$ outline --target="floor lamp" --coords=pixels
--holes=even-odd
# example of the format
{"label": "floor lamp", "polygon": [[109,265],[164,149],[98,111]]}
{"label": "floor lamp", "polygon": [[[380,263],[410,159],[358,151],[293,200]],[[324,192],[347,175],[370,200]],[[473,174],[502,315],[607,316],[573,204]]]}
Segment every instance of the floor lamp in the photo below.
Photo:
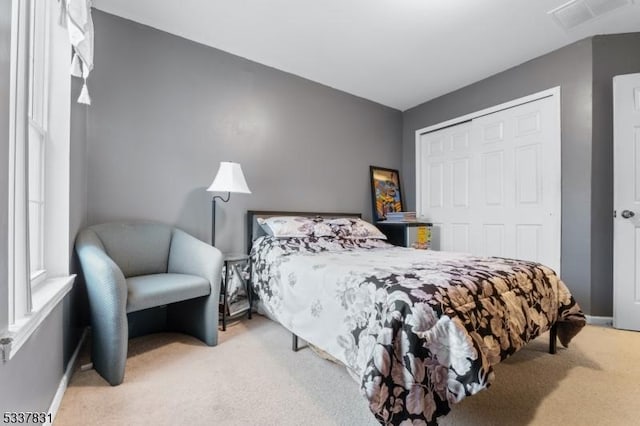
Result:
{"label": "floor lamp", "polygon": [[211,244],[215,246],[216,210],[216,198],[225,203],[229,201],[231,193],[243,193],[250,194],[251,192],[247,184],[241,168],[240,164],[232,162],[221,162],[217,173],[212,183],[206,190],[210,192],[227,192],[226,199],[220,196],[213,196],[212,202]]}

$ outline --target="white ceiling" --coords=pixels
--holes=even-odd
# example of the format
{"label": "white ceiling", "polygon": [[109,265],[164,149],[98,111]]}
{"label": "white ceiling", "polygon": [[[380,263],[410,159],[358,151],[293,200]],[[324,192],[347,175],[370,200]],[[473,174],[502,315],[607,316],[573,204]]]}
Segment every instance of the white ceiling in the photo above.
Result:
{"label": "white ceiling", "polygon": [[181,0],[93,0],[98,9],[172,33],[400,110],[404,110],[591,35],[640,31],[640,0],[567,31],[561,29],[546,12],[563,4],[565,0]]}

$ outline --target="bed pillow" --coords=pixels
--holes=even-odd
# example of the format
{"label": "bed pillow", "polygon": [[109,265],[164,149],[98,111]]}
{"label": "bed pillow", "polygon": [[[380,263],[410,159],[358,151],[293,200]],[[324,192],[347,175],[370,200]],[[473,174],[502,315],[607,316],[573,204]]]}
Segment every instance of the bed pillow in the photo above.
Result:
{"label": "bed pillow", "polygon": [[275,217],[263,218],[258,218],[257,222],[268,235],[280,238],[307,237],[313,235],[314,223],[311,218],[296,216],[273,216]]}
{"label": "bed pillow", "polygon": [[318,218],[314,220],[315,224],[313,230],[315,237],[329,237],[351,239],[386,239],[385,235],[373,225],[359,218],[340,218],[328,219]]}

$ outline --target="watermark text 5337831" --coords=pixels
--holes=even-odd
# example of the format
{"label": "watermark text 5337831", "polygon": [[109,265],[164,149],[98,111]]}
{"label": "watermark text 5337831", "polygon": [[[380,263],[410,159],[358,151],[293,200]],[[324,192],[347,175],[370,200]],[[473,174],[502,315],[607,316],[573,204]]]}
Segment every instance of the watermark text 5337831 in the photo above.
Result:
{"label": "watermark text 5337831", "polygon": [[44,412],[4,412],[2,419],[4,424],[23,424],[27,423],[32,424],[34,423],[37,424],[52,423],[52,414]]}

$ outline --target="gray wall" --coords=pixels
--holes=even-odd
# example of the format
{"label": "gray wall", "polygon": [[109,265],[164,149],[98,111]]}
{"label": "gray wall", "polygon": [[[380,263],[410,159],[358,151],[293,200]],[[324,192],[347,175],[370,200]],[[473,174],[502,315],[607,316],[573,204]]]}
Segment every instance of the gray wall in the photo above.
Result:
{"label": "gray wall", "polygon": [[87,106],[76,102],[76,99],[81,88],[81,80],[73,78],[71,84],[71,111],[70,134],[70,213],[69,238],[73,242],[79,230],[86,226],[87,219],[87,146],[86,142],[87,136]]}
{"label": "gray wall", "polygon": [[63,343],[66,339],[67,321],[64,313],[69,299],[65,298],[50,314],[9,362],[0,365],[0,412],[13,411],[28,411],[47,412],[54,396],[69,360],[63,347]]}
{"label": "gray wall", "polygon": [[[9,103],[10,81],[10,49],[11,27],[11,2],[3,0],[0,4],[0,170],[8,171],[9,129]],[[4,172],[0,174],[0,277],[8,277],[8,197],[8,173]],[[8,298],[8,287],[0,284],[0,318],[8,318],[8,304],[4,303]],[[3,319],[0,323],[0,333],[3,329],[7,324]]]}
{"label": "gray wall", "polygon": [[88,82],[93,102],[88,111],[88,220],[90,224],[119,219],[149,219],[175,224],[207,242],[210,238],[211,194],[204,191],[215,175],[220,161],[241,162],[252,195],[232,194],[230,203],[218,205],[216,245],[224,251],[244,251],[244,222],[246,209],[312,210],[317,211],[355,211],[370,216],[369,164],[398,168],[401,164],[401,112],[176,36],[99,11],[94,9],[95,41],[95,68]]}
{"label": "gray wall", "polygon": [[592,287],[603,284],[593,282],[589,266],[592,260],[591,243],[592,230],[591,208],[602,200],[592,200],[591,186],[592,152],[592,40],[586,39],[550,53],[458,90],[405,111],[403,130],[403,164],[404,186],[409,208],[415,209],[415,130],[504,102],[557,86],[561,86],[562,142],[562,277],[586,312],[602,314],[599,309],[594,310],[596,301],[592,300]]}
{"label": "gray wall", "polygon": [[69,238],[71,242],[70,265],[70,273],[77,274],[73,289],[68,297],[68,302],[65,306],[64,314],[67,325],[64,344],[65,355],[72,352],[84,327],[89,324],[89,310],[85,284],[77,256],[75,252],[73,243],[79,231],[87,225],[87,135],[88,106],[75,102],[81,88],[81,79],[72,78],[71,88],[70,153],[70,175]]}
{"label": "gray wall", "polygon": [[74,249],[74,243],[79,231],[87,225],[87,106],[76,102],[81,86],[80,79],[71,78],[71,114],[69,150],[69,235],[70,261],[69,270],[71,274],[76,274],[76,279],[70,292],[65,299],[63,307],[63,350],[65,362],[69,360],[78,343],[83,330],[89,323],[89,305],[83,277],[80,270],[80,265]]}
{"label": "gray wall", "polygon": [[591,239],[592,245],[591,279],[593,283],[591,292],[592,304],[592,314],[597,315],[610,315],[613,302],[613,222],[612,218],[613,204],[613,93],[612,79],[616,75],[640,72],[640,33],[613,35],[593,37],[593,119],[592,154],[594,160],[592,164],[592,199],[599,202],[593,202],[591,211],[592,219]]}

